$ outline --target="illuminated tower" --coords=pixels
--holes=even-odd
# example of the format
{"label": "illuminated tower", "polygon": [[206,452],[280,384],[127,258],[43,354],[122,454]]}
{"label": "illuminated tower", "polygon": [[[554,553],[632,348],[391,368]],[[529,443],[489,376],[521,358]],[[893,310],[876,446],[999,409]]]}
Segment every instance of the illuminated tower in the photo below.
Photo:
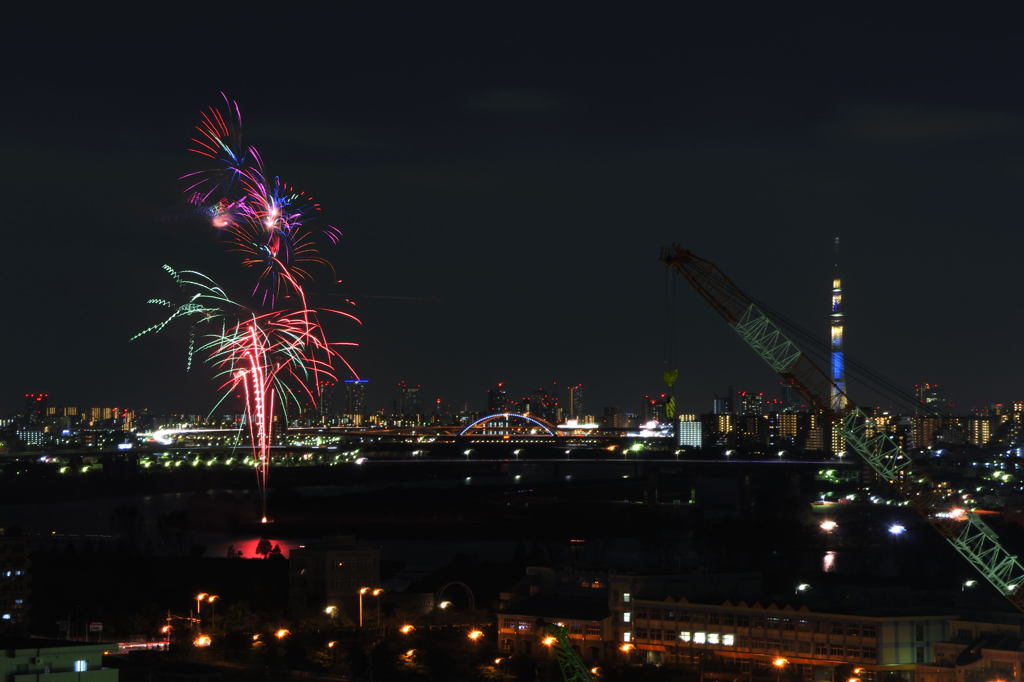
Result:
{"label": "illuminated tower", "polygon": [[846,398],[845,371],[843,350],[844,318],[842,310],[842,287],[839,275],[839,237],[835,237],[835,258],[830,321],[831,378],[833,385],[831,391],[830,407],[834,413],[841,413],[846,407],[847,402]]}
{"label": "illuminated tower", "polygon": [[584,409],[583,404],[583,397],[584,395],[582,383],[577,385],[567,386],[568,398],[568,418],[577,419],[582,418]]}

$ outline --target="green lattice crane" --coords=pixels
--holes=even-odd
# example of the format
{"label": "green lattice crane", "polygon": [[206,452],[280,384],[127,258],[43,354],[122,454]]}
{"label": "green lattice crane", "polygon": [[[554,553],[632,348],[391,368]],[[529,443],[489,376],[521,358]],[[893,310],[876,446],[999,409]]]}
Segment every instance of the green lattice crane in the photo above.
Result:
{"label": "green lattice crane", "polygon": [[915,508],[979,574],[1020,610],[1024,611],[1024,567],[1016,556],[1003,547],[996,533],[976,513],[961,508],[949,487],[915,471],[910,457],[886,433],[874,429],[872,419],[847,397],[847,407],[842,414],[832,414],[830,407],[830,394],[834,386],[829,376],[789,339],[777,325],[737,286],[713,264],[677,246],[662,250],[661,260],[684,276],[687,280],[756,353],[789,385],[799,392],[811,407],[828,418],[850,448],[866,461],[877,474],[897,491],[901,499]]}
{"label": "green lattice crane", "polygon": [[566,628],[558,625],[546,624],[543,629],[546,634],[545,640],[554,637],[554,641],[549,644],[554,650],[564,682],[594,682],[595,678],[576,653],[573,648]]}

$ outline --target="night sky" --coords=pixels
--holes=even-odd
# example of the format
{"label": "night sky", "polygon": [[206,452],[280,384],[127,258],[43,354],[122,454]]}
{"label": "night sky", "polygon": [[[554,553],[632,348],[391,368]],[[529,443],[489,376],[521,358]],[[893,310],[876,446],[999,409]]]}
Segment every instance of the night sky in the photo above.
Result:
{"label": "night sky", "polygon": [[[161,264],[204,271],[229,288],[252,282],[206,222],[189,211],[177,178],[197,165],[185,148],[198,112],[226,92],[241,105],[249,142],[258,145],[270,170],[315,195],[345,235],[338,247],[324,249],[344,284],[313,287],[321,303],[354,297],[365,326],[337,326],[334,335],[363,344],[348,357],[371,383],[371,407],[389,406],[396,379],[422,384],[428,397],[483,408],[486,387],[503,379],[517,398],[539,384],[585,383],[588,412],[637,409],[641,393],[659,391],[666,358],[666,315],[676,319],[674,354],[683,409],[709,411],[711,396],[729,387],[776,392],[776,378],[681,279],[671,308],[659,249],[674,241],[713,261],[749,292],[826,338],[833,236],[842,238],[849,354],[908,389],[918,381],[938,381],[961,409],[1024,397],[1021,357],[1021,188],[1024,183],[1024,43],[1008,18],[835,17],[594,14],[592,8],[530,15],[518,5],[489,5],[486,14],[393,7],[321,17],[307,14],[232,22],[219,17],[167,17],[131,27],[123,18],[67,17],[65,27],[28,22],[5,45],[5,96],[0,118],[4,204],[0,411],[16,411],[25,391],[48,391],[53,405],[102,405],[204,412],[215,402],[208,372],[184,373],[185,327],[129,344],[128,337],[160,316],[145,299],[171,293]],[[854,400],[880,401],[852,386]]]}

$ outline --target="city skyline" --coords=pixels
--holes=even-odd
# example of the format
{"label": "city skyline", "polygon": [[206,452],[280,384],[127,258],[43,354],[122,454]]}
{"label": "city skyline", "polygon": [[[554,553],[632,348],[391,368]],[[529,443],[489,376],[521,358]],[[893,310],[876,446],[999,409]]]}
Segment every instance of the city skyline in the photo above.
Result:
{"label": "city skyline", "polygon": [[[311,76],[323,85],[300,101],[264,97],[263,78],[217,74],[165,80],[138,77],[180,69],[158,49],[141,50],[131,64],[86,52],[76,65],[42,57],[12,76],[28,95],[6,111],[7,186],[21,199],[9,206],[13,250],[47,255],[44,269],[32,259],[11,259],[2,276],[4,290],[21,292],[17,333],[2,336],[2,353],[26,360],[8,365],[1,407],[14,411],[20,393],[42,389],[87,404],[125,403],[167,410],[212,405],[201,369],[185,375],[180,359],[183,333],[130,346],[125,339],[153,320],[129,292],[160,292],[159,265],[216,265],[186,203],[172,180],[188,168],[182,143],[194,113],[222,88],[241,103],[284,174],[302,178],[331,209],[345,237],[332,253],[342,285],[324,295],[352,297],[365,321],[353,359],[360,373],[383,385],[410,376],[437,395],[475,401],[480,385],[521,376],[525,387],[566,380],[585,382],[590,406],[613,405],[657,389],[665,363],[665,317],[673,318],[680,409],[694,411],[723,385],[770,388],[774,381],[681,282],[667,286],[657,250],[675,241],[733,272],[739,284],[826,340],[831,239],[843,239],[847,360],[859,360],[906,388],[922,380],[940,383],[966,407],[1015,398],[1024,381],[1012,340],[1022,331],[1013,307],[1016,257],[1023,245],[1015,201],[1024,142],[1019,76],[981,47],[1019,50],[1007,35],[926,27],[874,40],[870,54],[858,49],[861,26],[849,23],[778,22],[772,44],[793,43],[796,56],[758,47],[761,28],[736,27],[735,35],[658,42],[624,29],[612,47],[594,52],[603,77],[583,77],[572,45],[541,35],[535,52],[522,53],[475,35],[459,35],[441,51],[420,50],[423,38],[412,35],[390,56],[372,50],[357,34],[340,49],[352,66],[339,71],[311,58]],[[107,72],[99,83],[76,75],[103,62]],[[58,157],[67,167],[57,179],[49,172]],[[935,59],[940,46],[958,60]],[[74,191],[53,191],[72,177]]]}

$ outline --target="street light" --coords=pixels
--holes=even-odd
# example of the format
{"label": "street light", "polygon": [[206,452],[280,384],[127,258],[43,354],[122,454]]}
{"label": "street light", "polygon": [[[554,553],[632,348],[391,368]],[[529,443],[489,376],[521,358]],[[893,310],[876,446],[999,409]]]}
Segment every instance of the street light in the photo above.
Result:
{"label": "street light", "polygon": [[412,624],[405,624],[399,628],[399,632],[404,635],[411,633],[415,628]]}
{"label": "street light", "polygon": [[382,630],[383,624],[381,614],[381,603],[379,597],[384,591],[383,588],[376,588],[371,592],[372,596],[377,597],[376,603],[377,617],[376,621],[378,630]]}
{"label": "street light", "polygon": [[777,672],[777,680],[781,681],[781,675],[783,670],[789,663],[788,659],[782,656],[778,656],[772,660],[772,665],[776,668]]}
{"label": "street light", "polygon": [[203,592],[195,595],[195,598],[197,606],[197,618],[201,613],[201,603],[209,596],[208,593]]}
{"label": "street light", "polygon": [[452,606],[452,602],[448,601],[442,601],[438,604],[438,608],[442,609],[443,610],[450,608]]}
{"label": "street light", "polygon": [[544,646],[551,647],[557,642],[557,638],[551,635],[548,635],[542,639],[542,643]]}
{"label": "street light", "polygon": [[275,631],[274,635],[277,639],[282,640],[287,637],[291,634],[290,630],[286,628],[281,628]]}
{"label": "street light", "polygon": [[214,632],[216,629],[216,607],[215,605],[216,601],[220,599],[219,595],[211,594],[206,597],[207,603],[211,604],[212,611],[211,618],[211,628]]}
{"label": "street light", "polygon": [[635,645],[631,643],[623,643],[619,648],[620,651],[627,654],[635,649]]}
{"label": "street light", "polygon": [[476,642],[484,636],[483,632],[477,629],[474,629],[467,633],[467,637],[472,641]]}
{"label": "street light", "polygon": [[[358,592],[359,598],[359,627],[362,628],[364,620],[363,617],[363,596],[368,593],[375,597],[379,597],[383,590],[382,588],[373,588],[364,586],[364,587],[359,588]],[[379,613],[379,600],[378,602],[378,615]]]}
{"label": "street light", "polygon": [[199,634],[193,641],[194,646],[198,648],[202,648],[209,647],[212,643],[212,639],[209,635]]}
{"label": "street light", "polygon": [[827,533],[831,533],[833,531],[838,527],[838,523],[833,520],[824,520],[819,524],[819,528]]}
{"label": "street light", "polygon": [[332,618],[336,616],[338,612],[338,607],[335,605],[329,605],[325,607],[324,612],[327,615],[332,617]]}

